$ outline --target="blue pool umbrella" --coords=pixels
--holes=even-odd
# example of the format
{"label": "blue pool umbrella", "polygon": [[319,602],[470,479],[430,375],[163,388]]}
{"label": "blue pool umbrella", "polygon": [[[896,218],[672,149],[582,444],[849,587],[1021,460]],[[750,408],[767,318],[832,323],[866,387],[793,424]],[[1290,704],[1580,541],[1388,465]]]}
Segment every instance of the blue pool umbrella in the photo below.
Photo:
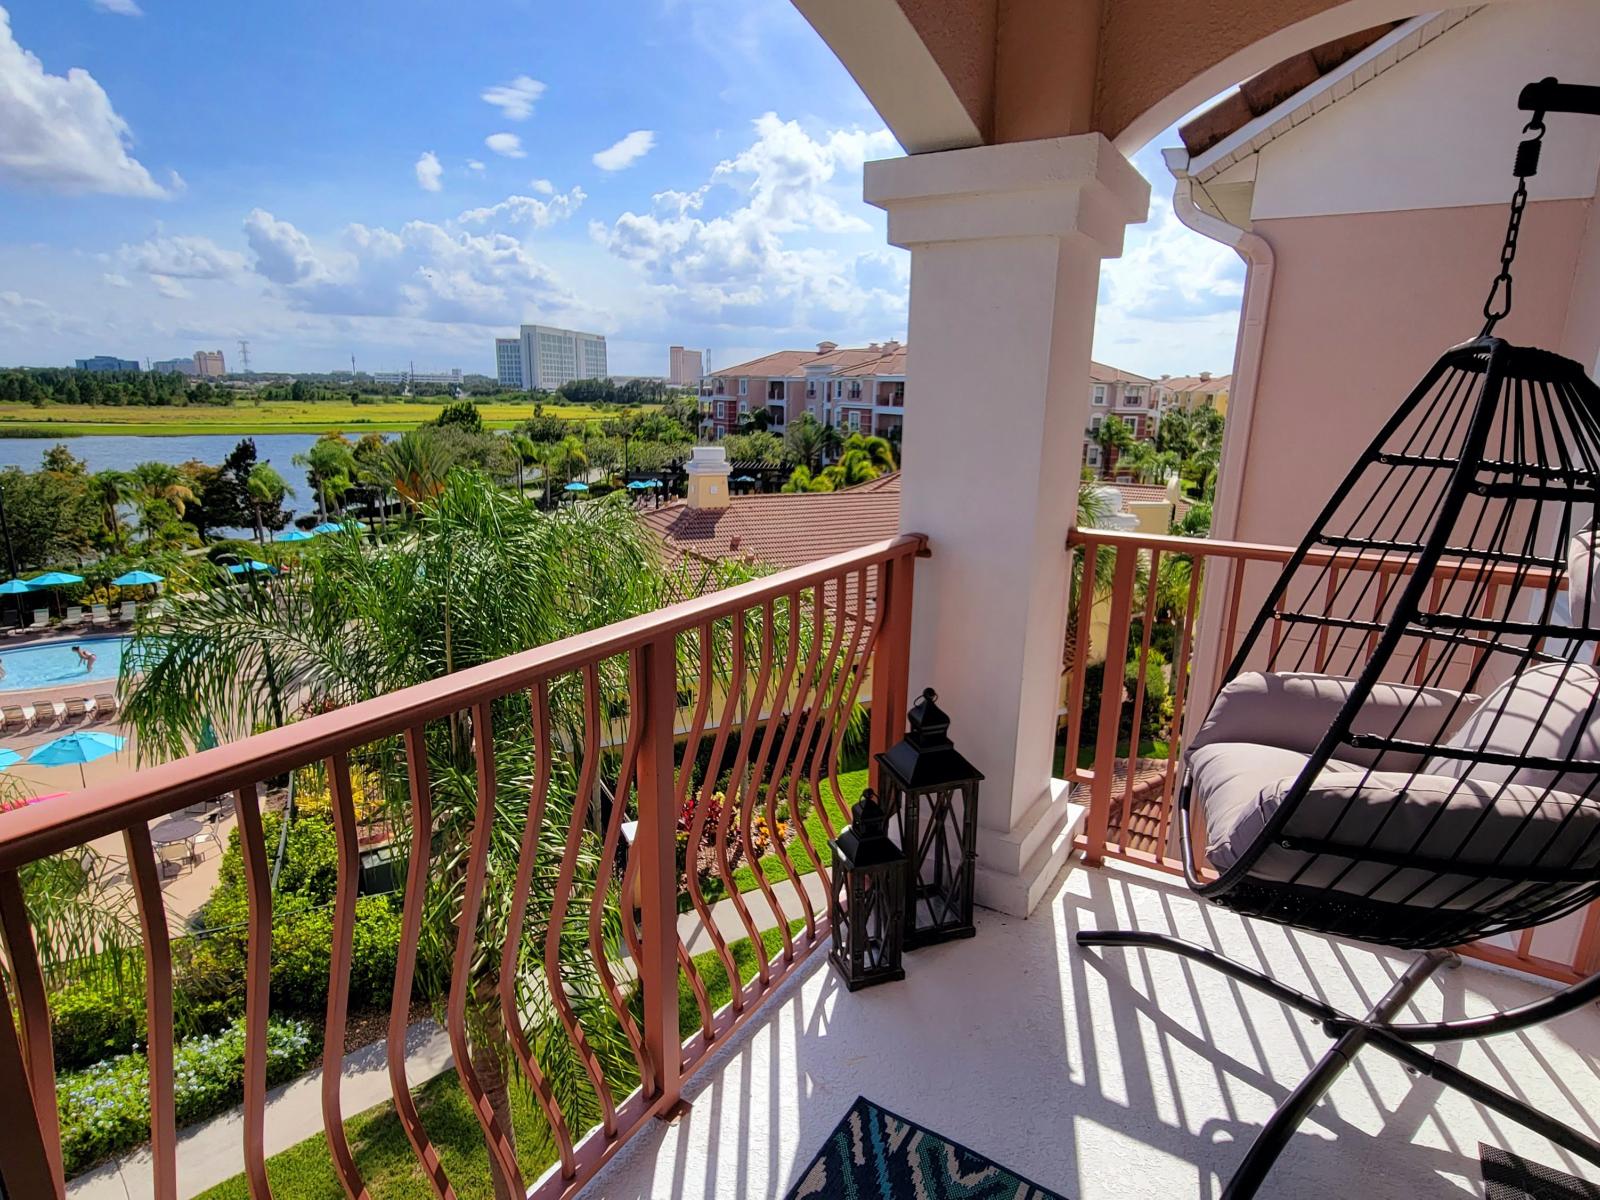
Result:
{"label": "blue pool umbrella", "polygon": [[299,530],[291,530],[276,536],[274,540],[278,542],[302,542],[311,540],[315,537],[315,533]]}
{"label": "blue pool umbrella", "polygon": [[755,478],[747,475],[742,475],[733,478],[731,482],[738,483],[752,483],[756,482]]}
{"label": "blue pool umbrella", "polygon": [[590,489],[587,484],[579,481],[573,481],[566,484],[564,490],[568,492],[586,492]]}
{"label": "blue pool umbrella", "polygon": [[311,531],[312,534],[324,534],[341,532],[345,529],[341,524],[334,522],[324,522],[314,527]]}
{"label": "blue pool umbrella", "polygon": [[22,756],[15,751],[8,749],[0,749],[0,770],[7,768],[22,760]]}
{"label": "blue pool umbrella", "polygon": [[247,562],[229,565],[227,569],[231,574],[242,575],[249,573],[275,572],[277,568],[254,559]]}
{"label": "blue pool umbrella", "polygon": [[143,570],[132,570],[112,580],[112,584],[120,587],[129,586],[154,585],[163,582],[165,577],[159,574]]}
{"label": "blue pool umbrella", "polygon": [[640,480],[629,481],[626,487],[630,490],[647,490],[652,486],[649,482]]}
{"label": "blue pool umbrella", "polygon": [[14,578],[0,583],[0,595],[17,595],[29,593],[31,589],[28,582],[19,578]]}
{"label": "blue pool umbrella", "polygon": [[126,741],[125,737],[99,732],[78,731],[52,740],[35,747],[28,756],[28,763],[48,767],[77,764],[80,768],[80,783],[86,787],[86,777],[83,770],[85,764],[116,753],[122,749]]}
{"label": "blue pool umbrella", "polygon": [[29,590],[51,587],[65,586],[84,582],[83,577],[65,572],[56,571],[46,573],[26,581]]}

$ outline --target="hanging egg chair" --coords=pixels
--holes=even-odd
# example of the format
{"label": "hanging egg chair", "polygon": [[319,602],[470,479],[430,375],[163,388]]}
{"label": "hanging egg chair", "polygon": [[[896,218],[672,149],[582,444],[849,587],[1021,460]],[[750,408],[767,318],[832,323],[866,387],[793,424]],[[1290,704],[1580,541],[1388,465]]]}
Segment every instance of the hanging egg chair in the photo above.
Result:
{"label": "hanging egg chair", "polygon": [[1199,946],[1145,932],[1085,931],[1079,945],[1160,948],[1204,962],[1315,1017],[1335,1040],[1326,1057],[1268,1122],[1223,1195],[1253,1196],[1293,1132],[1362,1046],[1370,1044],[1599,1165],[1600,1144],[1415,1047],[1524,1028],[1600,1000],[1600,974],[1514,1012],[1424,1026],[1392,1023],[1406,999],[1463,943],[1560,919],[1600,899],[1600,602],[1595,593],[1597,511],[1600,506],[1600,388],[1571,359],[1497,338],[1494,327],[1510,311],[1517,239],[1549,112],[1600,114],[1600,89],[1544,81],[1524,89],[1520,107],[1534,112],[1517,153],[1510,223],[1480,336],[1446,351],[1392,415],[1323,508],[1268,593],[1224,675],[1224,685],[1185,752],[1179,826],[1185,873],[1194,892],[1220,906],[1301,929],[1425,952],[1371,1013],[1359,1020]]}

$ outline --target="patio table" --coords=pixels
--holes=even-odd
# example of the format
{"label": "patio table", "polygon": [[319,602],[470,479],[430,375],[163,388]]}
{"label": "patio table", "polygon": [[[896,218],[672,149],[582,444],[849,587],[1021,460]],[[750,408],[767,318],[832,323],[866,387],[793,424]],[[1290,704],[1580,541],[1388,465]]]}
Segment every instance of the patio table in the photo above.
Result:
{"label": "patio table", "polygon": [[192,841],[201,831],[203,826],[200,821],[183,817],[172,817],[151,828],[151,837],[154,844],[161,845]]}

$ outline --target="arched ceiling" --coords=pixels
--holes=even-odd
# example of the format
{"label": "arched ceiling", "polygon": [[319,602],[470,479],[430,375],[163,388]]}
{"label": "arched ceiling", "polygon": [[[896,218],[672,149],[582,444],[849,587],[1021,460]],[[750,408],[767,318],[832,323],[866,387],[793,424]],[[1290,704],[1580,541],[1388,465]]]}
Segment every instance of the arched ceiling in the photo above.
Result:
{"label": "arched ceiling", "polygon": [[1425,7],[1416,0],[1064,0],[793,0],[839,57],[909,153],[1100,131],[1129,154],[1192,109],[1227,88],[1299,52],[1386,21],[1410,17]]}

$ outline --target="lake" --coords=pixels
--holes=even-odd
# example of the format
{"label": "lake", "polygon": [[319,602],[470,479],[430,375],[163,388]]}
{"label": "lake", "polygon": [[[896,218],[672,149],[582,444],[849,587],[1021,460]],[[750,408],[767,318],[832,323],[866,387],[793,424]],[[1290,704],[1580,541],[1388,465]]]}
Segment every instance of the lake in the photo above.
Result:
{"label": "lake", "polygon": [[[126,471],[143,462],[156,461],[177,465],[194,459],[212,465],[219,465],[242,439],[240,434],[163,436],[99,435],[47,438],[0,438],[0,469],[14,465],[30,472],[40,469],[44,454],[56,444],[65,445],[73,455],[85,461],[91,473],[113,469]],[[317,439],[316,434],[254,434],[258,461],[270,462],[297,493],[285,503],[298,516],[316,512],[316,499],[306,482],[304,469],[293,464],[292,457],[309,449]]]}

